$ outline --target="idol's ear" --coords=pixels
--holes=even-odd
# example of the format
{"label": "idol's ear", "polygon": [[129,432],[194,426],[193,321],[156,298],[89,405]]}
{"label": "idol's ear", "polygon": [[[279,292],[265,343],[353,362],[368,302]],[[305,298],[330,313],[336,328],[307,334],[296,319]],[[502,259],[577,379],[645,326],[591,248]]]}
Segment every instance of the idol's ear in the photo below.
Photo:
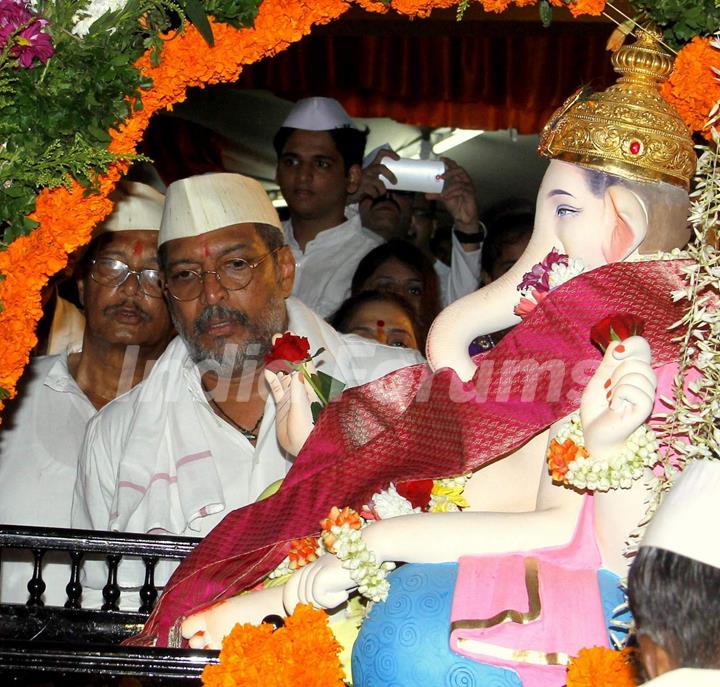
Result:
{"label": "idol's ear", "polygon": [[603,246],[604,257],[608,263],[618,262],[627,258],[644,240],[648,232],[649,226],[648,213],[643,199],[635,192],[621,185],[612,185],[606,190],[605,205],[605,216]]}

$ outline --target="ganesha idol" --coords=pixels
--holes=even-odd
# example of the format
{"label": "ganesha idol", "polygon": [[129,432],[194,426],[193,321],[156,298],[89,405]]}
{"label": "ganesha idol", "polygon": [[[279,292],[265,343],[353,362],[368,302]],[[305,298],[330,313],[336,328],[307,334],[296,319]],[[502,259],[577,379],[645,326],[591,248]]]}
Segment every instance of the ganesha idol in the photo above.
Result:
{"label": "ganesha idol", "polygon": [[[613,611],[623,600],[618,582],[629,566],[628,537],[645,516],[653,472],[669,461],[652,430],[653,420],[667,410],[660,398],[670,396],[680,350],[668,328],[681,317],[683,308],[670,294],[682,286],[682,262],[666,253],[687,243],[688,185],[696,164],[692,144],[682,120],[659,96],[658,85],[670,72],[671,62],[650,32],[642,32],[637,41],[612,55],[619,82],[603,93],[578,93],[564,104],[541,133],[540,152],[551,160],[538,194],[535,229],[525,254],[506,276],[446,308],[432,326],[427,347],[428,366],[409,367],[367,386],[350,390],[324,410],[313,429],[297,373],[270,380],[278,402],[279,436],[299,455],[281,489],[268,499],[230,514],[174,574],[145,630],[143,640],[173,644],[183,635],[194,648],[217,648],[235,623],[259,623],[269,614],[288,615],[298,603],[311,603],[336,617],[355,590],[374,599],[355,644],[352,665],[354,685],[565,685],[567,659],[584,647],[609,644]],[[318,558],[312,553],[282,585],[262,584],[273,570],[287,568],[288,554],[302,537],[315,536],[332,506],[348,506],[375,520],[358,530],[341,514],[325,528],[335,539]],[[642,337],[632,328],[600,353],[589,339],[593,325],[620,315],[644,328]],[[498,347],[471,360],[466,352],[472,338],[516,325]],[[425,487],[430,502],[419,503],[412,497]]]}

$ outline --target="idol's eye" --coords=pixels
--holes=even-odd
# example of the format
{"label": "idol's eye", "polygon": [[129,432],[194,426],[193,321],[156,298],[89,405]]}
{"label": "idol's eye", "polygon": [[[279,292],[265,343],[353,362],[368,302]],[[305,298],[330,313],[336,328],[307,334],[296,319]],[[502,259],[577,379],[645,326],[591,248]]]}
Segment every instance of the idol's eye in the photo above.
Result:
{"label": "idol's eye", "polygon": [[581,209],[566,205],[560,205],[555,209],[556,216],[560,217],[571,216],[579,213]]}

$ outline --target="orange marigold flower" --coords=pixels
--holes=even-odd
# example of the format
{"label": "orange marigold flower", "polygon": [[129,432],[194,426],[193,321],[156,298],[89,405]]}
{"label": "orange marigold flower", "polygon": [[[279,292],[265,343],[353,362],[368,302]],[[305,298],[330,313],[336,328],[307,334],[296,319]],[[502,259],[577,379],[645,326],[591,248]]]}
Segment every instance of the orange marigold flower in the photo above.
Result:
{"label": "orange marigold flower", "polygon": [[341,511],[338,507],[333,506],[328,517],[322,520],[320,524],[322,529],[321,539],[326,548],[329,552],[334,553],[334,544],[336,540],[336,536],[330,531],[333,526],[342,526],[347,523],[352,529],[359,530],[362,526],[362,522],[361,518],[357,512],[347,507]]}
{"label": "orange marigold flower", "polygon": [[567,681],[567,687],[634,687],[637,683],[634,669],[631,660],[633,650],[627,649],[619,651],[604,647],[595,647],[580,650],[578,657],[573,658],[568,666]]}
{"label": "orange marigold flower", "polygon": [[421,18],[429,16],[433,9],[449,8],[458,4],[458,0],[392,0],[392,5],[393,9],[400,13],[405,14],[411,17],[419,17]]}
{"label": "orange marigold flower", "polygon": [[390,7],[381,0],[355,0],[356,4],[357,4],[364,9],[371,12],[382,13],[386,13]]}
{"label": "orange marigold flower", "polygon": [[341,526],[348,523],[352,529],[360,529],[362,525],[361,519],[358,513],[348,507],[341,510],[336,506],[333,506],[327,518],[323,519],[320,524],[323,531],[329,531],[334,526]]}
{"label": "orange marigold flower", "polygon": [[316,539],[312,537],[307,537],[302,539],[294,540],[291,543],[291,547],[288,556],[290,562],[289,566],[291,570],[295,570],[304,566],[318,559],[317,552],[318,545]]}
{"label": "orange marigold flower", "polygon": [[550,3],[555,6],[568,8],[571,13],[574,17],[585,14],[596,16],[601,15],[605,8],[606,0],[571,0],[568,2],[565,0],[550,0]]}
{"label": "orange marigold flower", "polygon": [[568,438],[561,444],[555,439],[552,440],[547,451],[547,460],[553,481],[563,482],[568,469],[569,464],[579,456],[587,457],[589,454],[583,446],[578,446],[573,440]]}
{"label": "orange marigold flower", "polygon": [[[681,49],[675,60],[673,70],[668,80],[660,86],[662,95],[679,113],[691,132],[704,130],[711,108],[720,98],[720,84],[712,70],[713,67],[720,68],[720,52],[710,44],[711,38],[696,37]],[[709,131],[704,131],[703,135],[710,140]]]}
{"label": "orange marigold flower", "polygon": [[511,0],[481,0],[481,4],[486,12],[491,12],[500,13],[506,10],[510,4]]}
{"label": "orange marigold flower", "polygon": [[207,687],[286,687],[290,685],[301,685],[311,687],[343,687],[343,673],[338,656],[340,647],[328,625],[326,614],[307,605],[299,605],[291,616],[287,618],[284,626],[276,630],[270,625],[237,625],[223,641],[219,664],[207,666],[203,671],[202,682]]}

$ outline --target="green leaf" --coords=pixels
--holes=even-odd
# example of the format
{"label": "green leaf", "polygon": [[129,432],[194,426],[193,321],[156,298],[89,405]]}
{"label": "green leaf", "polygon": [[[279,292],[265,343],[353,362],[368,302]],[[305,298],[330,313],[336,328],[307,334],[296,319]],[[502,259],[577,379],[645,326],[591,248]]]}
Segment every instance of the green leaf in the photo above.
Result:
{"label": "green leaf", "polygon": [[214,38],[211,27],[204,9],[199,0],[185,0],[184,8],[188,18],[193,23],[209,46],[214,46]]}
{"label": "green leaf", "polygon": [[313,424],[316,424],[321,412],[322,412],[323,408],[322,404],[318,401],[314,401],[311,405],[311,412],[312,416]]}
{"label": "green leaf", "polygon": [[313,377],[315,382],[323,395],[329,402],[338,396],[339,396],[345,387],[345,384],[341,381],[319,370]]}

